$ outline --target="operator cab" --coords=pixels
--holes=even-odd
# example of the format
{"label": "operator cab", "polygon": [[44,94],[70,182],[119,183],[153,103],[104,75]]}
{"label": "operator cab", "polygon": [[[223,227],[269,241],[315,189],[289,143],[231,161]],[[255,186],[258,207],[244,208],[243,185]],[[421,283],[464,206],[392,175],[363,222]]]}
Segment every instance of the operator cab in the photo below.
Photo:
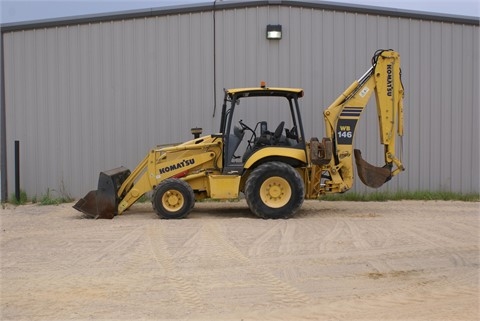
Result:
{"label": "operator cab", "polygon": [[[223,174],[241,175],[250,157],[262,149],[274,147],[289,149],[305,150],[305,138],[299,109],[298,98],[303,97],[303,90],[294,88],[269,88],[262,84],[263,86],[251,88],[245,88],[225,90],[220,132],[223,133],[224,145]],[[267,153],[267,158],[285,161],[294,166],[300,165],[296,159],[291,159],[287,156],[279,156],[275,154],[276,150],[269,149]],[[268,154],[271,150],[272,154]]]}

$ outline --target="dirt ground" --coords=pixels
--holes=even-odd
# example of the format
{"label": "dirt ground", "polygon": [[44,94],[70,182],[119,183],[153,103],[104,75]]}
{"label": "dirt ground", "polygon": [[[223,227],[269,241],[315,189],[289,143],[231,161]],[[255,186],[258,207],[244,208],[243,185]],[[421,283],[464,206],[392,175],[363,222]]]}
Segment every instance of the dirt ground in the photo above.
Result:
{"label": "dirt ground", "polygon": [[311,320],[479,320],[479,203],[429,201],[373,202],[328,202],[306,201],[293,220],[264,220],[253,217],[244,201],[224,203],[207,202],[197,204],[188,218],[181,220],[159,220],[148,203],[135,205],[126,213],[111,220],[87,220],[69,204],[54,206],[27,205],[18,207],[8,206],[1,210],[1,320]]}

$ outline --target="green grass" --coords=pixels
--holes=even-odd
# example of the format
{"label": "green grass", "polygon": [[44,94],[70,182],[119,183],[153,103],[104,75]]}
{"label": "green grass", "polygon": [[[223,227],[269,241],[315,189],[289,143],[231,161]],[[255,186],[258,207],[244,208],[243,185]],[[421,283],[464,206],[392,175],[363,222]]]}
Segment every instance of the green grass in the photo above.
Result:
{"label": "green grass", "polygon": [[[7,202],[14,205],[23,205],[29,202],[33,203],[37,203],[39,205],[58,205],[64,203],[72,202],[74,199],[65,192],[59,193],[54,190],[47,189],[47,192],[39,199],[35,196],[31,199],[29,199],[25,191],[21,190],[20,195],[20,200],[17,200],[13,193]],[[52,192],[54,192],[59,195],[55,197]]]}
{"label": "green grass", "polygon": [[480,201],[480,194],[472,193],[464,194],[445,191],[438,191],[434,192],[428,191],[417,191],[413,192],[407,191],[398,191],[394,192],[376,192],[367,194],[363,194],[352,192],[348,192],[344,194],[337,194],[327,195],[320,197],[321,200],[330,201],[356,201],[360,202],[379,201],[411,200],[436,200],[455,201],[478,202]]}
{"label": "green grass", "polygon": [[[52,195],[50,189],[47,189],[47,190],[46,194],[41,197],[38,203],[40,205],[59,205],[59,204],[72,202],[74,199],[66,193],[65,192],[57,193],[59,195],[55,197]],[[54,190],[51,191],[55,192]]]}
{"label": "green grass", "polygon": [[9,203],[16,205],[22,205],[26,204],[28,200],[26,191],[20,190],[20,197],[17,201],[16,195],[14,194],[11,195],[9,199]]}

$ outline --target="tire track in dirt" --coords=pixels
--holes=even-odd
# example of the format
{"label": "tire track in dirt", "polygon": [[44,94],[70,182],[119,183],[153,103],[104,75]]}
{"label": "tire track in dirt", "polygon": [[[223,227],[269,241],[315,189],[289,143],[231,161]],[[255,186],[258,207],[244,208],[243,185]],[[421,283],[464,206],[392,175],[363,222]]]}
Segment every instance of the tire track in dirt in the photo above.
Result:
{"label": "tire track in dirt", "polygon": [[[476,256],[478,252],[478,246],[466,246],[462,247],[442,248],[430,248],[419,251],[413,248],[404,252],[396,252],[367,259],[368,264],[373,270],[369,273],[344,275],[343,277],[365,277],[375,280],[381,281],[375,292],[368,293],[362,297],[373,299],[383,294],[385,297],[403,295],[407,304],[416,302],[408,300],[419,292],[433,300],[460,297],[475,297],[478,293],[478,274],[472,271],[472,266],[478,268],[478,264],[471,261],[464,256]],[[414,266],[401,264],[408,257],[418,263]],[[444,295],[444,289],[451,288],[448,295]],[[381,300],[387,305],[396,301]],[[366,257],[357,257],[356,261],[362,261]],[[464,272],[459,273],[459,266],[464,268]],[[399,269],[399,264],[404,267]],[[355,257],[351,257],[353,263]]]}
{"label": "tire track in dirt", "polygon": [[412,237],[415,237],[425,242],[438,247],[444,244],[448,244],[463,245],[463,242],[458,239],[462,236],[451,237],[446,233],[440,233],[437,231],[431,231],[427,228],[423,227],[414,226],[410,227],[409,231],[412,235]]}
{"label": "tire track in dirt", "polygon": [[230,204],[203,203],[200,211],[186,220],[169,221],[154,219],[149,205],[136,205],[131,212],[110,221],[76,219],[77,214],[72,208],[42,207],[39,214],[35,205],[0,211],[3,233],[0,241],[2,256],[1,264],[0,320],[132,320],[136,319],[215,320],[449,320],[463,321],[478,319],[479,221],[478,204],[449,202],[327,203],[305,201],[305,209],[291,220],[257,220],[246,214],[246,205],[243,201],[233,207],[242,209],[230,214]]}
{"label": "tire track in dirt", "polygon": [[279,225],[282,223],[280,221],[276,221],[271,228],[268,229],[263,231],[260,237],[255,240],[249,248],[248,254],[251,258],[252,257],[263,255],[262,250],[267,242],[278,234],[281,228]]}
{"label": "tire track in dirt", "polygon": [[197,292],[195,288],[188,279],[178,274],[175,262],[168,249],[167,243],[166,243],[164,238],[165,232],[164,228],[160,221],[147,227],[147,234],[150,241],[150,246],[153,256],[159,267],[164,268],[165,276],[169,282],[165,283],[174,289],[178,297],[183,304],[190,309],[201,311],[204,305],[204,303]]}
{"label": "tire track in dirt", "polygon": [[[362,250],[367,250],[371,249],[372,246],[370,244],[366,239],[366,230],[362,233],[359,228],[357,224],[356,224],[350,220],[344,220],[344,222],[348,228],[351,238],[352,236],[353,243],[357,249]],[[371,229],[367,232],[371,233]]]}
{"label": "tire track in dirt", "polygon": [[[300,259],[304,260],[309,259],[316,261],[325,265],[334,265],[338,263],[359,262],[377,259],[387,260],[406,259],[425,258],[434,257],[438,255],[445,255],[455,262],[455,259],[450,257],[453,253],[472,253],[472,256],[476,255],[479,250],[479,245],[468,245],[451,247],[433,248],[425,246],[415,245],[410,245],[399,248],[386,249],[373,249],[366,251],[354,251],[350,250],[341,252],[341,256],[339,257],[338,253],[324,253],[317,255],[316,254],[295,257],[295,259]],[[471,264],[478,266],[478,262],[476,263],[471,263]]]}
{"label": "tire track in dirt", "polygon": [[287,254],[295,252],[295,244],[294,239],[295,241],[296,225],[297,227],[296,221],[293,220],[289,221],[282,221],[284,228],[280,230],[281,236],[279,247],[279,253],[283,254]]}
{"label": "tire track in dirt", "polygon": [[332,243],[338,242],[338,237],[344,233],[345,224],[343,220],[335,220],[335,222],[334,226],[322,240],[319,244],[318,248],[320,253],[323,253],[328,252],[329,248],[331,247]]}
{"label": "tire track in dirt", "polygon": [[[423,314],[427,301],[429,306],[436,306],[435,311],[431,311],[429,320],[455,320],[454,316],[458,315],[473,305],[478,305],[477,297],[478,293],[474,286],[469,286],[453,284],[447,281],[447,277],[441,277],[433,278],[423,271],[413,271],[400,271],[392,272],[385,276],[390,282],[403,283],[397,288],[387,289],[379,287],[377,292],[373,292],[361,296],[358,305],[359,309],[358,312],[368,313],[370,311],[383,311],[383,315],[377,315],[381,319],[385,319],[392,316],[392,312],[398,310],[395,314],[398,318],[405,319],[409,319]],[[426,279],[419,279],[408,284],[404,284],[413,274],[425,274]],[[476,319],[472,313],[471,320]],[[403,309],[406,305],[410,309]],[[437,318],[432,317],[432,312]],[[470,320],[470,318],[466,319],[462,318],[462,320]]]}
{"label": "tire track in dirt", "polygon": [[[137,227],[116,239],[112,240],[112,242],[105,246],[99,246],[99,249],[93,254],[86,258],[81,258],[79,262],[76,262],[76,264],[84,264],[89,265],[98,263],[120,257],[126,255],[131,254],[133,249],[144,236],[144,229],[143,225],[138,227]],[[92,233],[88,239],[93,240],[98,239],[100,244],[100,240],[105,241],[103,237],[103,232],[99,230],[98,235]]]}
{"label": "tire track in dirt", "polygon": [[[261,286],[265,287],[273,296],[276,301],[282,304],[306,304],[311,302],[311,298],[290,284],[280,279],[270,272],[264,269],[265,267],[255,264],[236,247],[230,242],[226,236],[225,231],[217,222],[211,222],[207,224],[208,234],[216,244],[221,245],[220,249],[225,256],[238,261],[245,265],[245,268],[249,270],[249,274],[255,277]],[[262,236],[262,242],[265,242],[275,234],[280,231],[284,231],[283,236],[288,238],[293,237],[295,229],[282,227],[285,222],[280,221],[265,233],[268,237]],[[289,247],[285,245],[283,247]]]}

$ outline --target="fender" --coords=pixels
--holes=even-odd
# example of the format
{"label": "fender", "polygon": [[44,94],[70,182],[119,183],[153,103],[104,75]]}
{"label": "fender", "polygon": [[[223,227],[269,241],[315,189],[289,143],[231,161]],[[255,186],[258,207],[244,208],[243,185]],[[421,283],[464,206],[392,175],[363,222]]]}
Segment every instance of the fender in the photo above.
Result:
{"label": "fender", "polygon": [[254,165],[258,161],[264,158],[273,156],[276,157],[282,157],[295,159],[302,162],[306,164],[307,162],[306,151],[303,149],[299,149],[288,147],[264,147],[253,153],[248,159],[244,166],[245,169],[248,169]]}

